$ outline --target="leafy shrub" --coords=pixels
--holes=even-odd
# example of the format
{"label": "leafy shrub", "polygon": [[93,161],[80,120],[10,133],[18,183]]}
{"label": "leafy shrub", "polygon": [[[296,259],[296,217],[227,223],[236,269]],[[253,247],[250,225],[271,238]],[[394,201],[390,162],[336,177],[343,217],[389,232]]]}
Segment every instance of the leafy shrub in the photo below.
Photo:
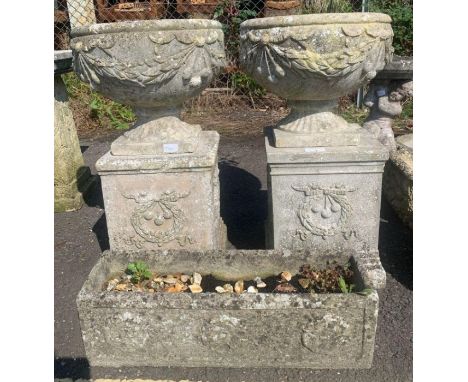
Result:
{"label": "leafy shrub", "polygon": [[248,75],[242,72],[233,72],[230,77],[231,86],[234,90],[238,90],[242,93],[248,95],[252,97],[263,97],[266,93],[265,89],[262,87],[253,79]]}
{"label": "leafy shrub", "polygon": [[135,284],[140,283],[140,282],[151,278],[152,274],[149,270],[149,269],[148,265],[144,262],[140,261],[136,261],[136,262],[129,263],[126,270],[126,273],[131,276],[131,282]]}
{"label": "leafy shrub", "polygon": [[353,12],[353,7],[352,3],[348,0],[304,0],[303,5],[303,13],[338,13]]}
{"label": "leafy shrub", "polygon": [[224,35],[225,44],[227,52],[235,56],[236,57],[239,46],[239,27],[242,22],[249,19],[257,17],[258,12],[252,2],[248,0],[222,0],[217,6],[214,12],[213,19],[218,20],[222,25],[225,36]]}
{"label": "leafy shrub", "polygon": [[[413,4],[412,0],[368,0],[368,12],[374,12],[385,13],[392,17],[392,25],[394,33],[393,44],[396,55],[411,56],[413,49]],[[304,0],[303,5],[303,13],[324,13],[359,12],[362,10],[362,0]]]}
{"label": "leafy shrub", "polygon": [[103,126],[109,125],[114,128],[119,129],[128,129],[131,122],[135,121],[136,118],[131,108],[127,106],[122,105],[104,97],[100,94],[92,90],[89,85],[79,80],[79,79],[74,72],[63,75],[63,78],[69,97],[77,99],[88,108],[91,118],[98,119],[100,125]]}
{"label": "leafy shrub", "polygon": [[369,12],[380,12],[385,13],[392,17],[392,25],[394,33],[393,41],[393,45],[395,49],[395,55],[411,56],[413,53],[413,17],[412,0],[369,0]]}

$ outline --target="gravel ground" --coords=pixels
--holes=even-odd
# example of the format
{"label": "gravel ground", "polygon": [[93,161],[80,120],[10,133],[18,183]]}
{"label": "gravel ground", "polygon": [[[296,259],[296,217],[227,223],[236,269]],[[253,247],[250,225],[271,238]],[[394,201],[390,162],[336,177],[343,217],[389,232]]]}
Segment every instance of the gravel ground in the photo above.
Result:
{"label": "gravel ground", "polygon": [[[383,202],[381,215],[380,238],[381,259],[387,274],[387,286],[380,294],[380,308],[373,366],[370,370],[303,370],[270,368],[252,369],[200,368],[129,368],[121,369],[93,368],[88,365],[84,351],[75,302],[75,298],[88,274],[104,249],[108,249],[108,239],[100,185],[98,181],[81,210],[73,212],[55,214],[55,377],[77,379],[103,378],[126,379],[137,378],[154,380],[229,381],[303,381],[326,382],[342,381],[371,382],[406,382],[412,379],[412,232],[402,225],[387,203]],[[263,137],[222,137],[219,152],[221,195],[221,213],[228,228],[228,240],[237,248],[264,248],[263,222],[267,213],[266,180],[266,160]],[[86,162],[95,174],[94,162],[109,149],[114,135],[82,143],[83,154]]]}

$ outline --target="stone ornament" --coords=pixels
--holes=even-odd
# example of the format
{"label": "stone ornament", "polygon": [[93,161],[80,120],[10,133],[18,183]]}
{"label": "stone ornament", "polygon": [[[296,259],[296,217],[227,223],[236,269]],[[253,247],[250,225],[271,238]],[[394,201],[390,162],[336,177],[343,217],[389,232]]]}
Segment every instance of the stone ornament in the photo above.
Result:
{"label": "stone ornament", "polygon": [[374,78],[390,59],[393,51],[391,19],[388,15],[373,13],[348,13],[344,14],[326,14],[287,16],[248,20],[242,23],[240,28],[241,40],[241,64],[244,70],[263,86],[287,100],[292,112],[280,122],[275,132],[276,147],[288,147],[354,145],[359,143],[358,125],[349,124],[342,118],[332,112],[339,97],[351,93]]}
{"label": "stone ornament", "polygon": [[355,191],[357,189],[347,187],[344,185],[335,185],[331,187],[325,187],[314,184],[310,184],[305,186],[292,186],[292,190],[303,192],[305,196],[304,200],[300,204],[297,210],[297,215],[301,224],[306,230],[297,230],[296,233],[302,241],[306,240],[309,234],[320,236],[324,239],[328,236],[332,236],[344,228],[352,211],[352,207],[347,197],[347,193]]}
{"label": "stone ornament", "polygon": [[392,151],[396,150],[396,145],[394,135],[392,128],[392,120],[402,113],[402,102],[413,96],[413,82],[406,80],[401,80],[397,81],[381,81],[371,84],[364,100],[364,105],[370,108],[370,114],[362,126],[370,131],[378,140]]}
{"label": "stone ornament", "polygon": [[[130,217],[131,224],[137,235],[147,242],[154,243],[159,247],[166,243],[176,240],[182,248],[187,242],[194,243],[189,235],[182,234],[186,217],[183,211],[177,205],[177,200],[188,197],[191,192],[181,193],[174,191],[166,191],[159,196],[149,195],[145,192],[141,192],[135,195],[122,195],[127,199],[133,199],[137,205]],[[131,241],[138,248],[142,247],[141,240],[135,240],[133,237]],[[155,223],[149,226],[149,222]],[[170,225],[168,228],[168,223],[163,224],[168,221]]]}
{"label": "stone ornament", "polygon": [[133,21],[105,24],[96,24],[75,29],[72,34],[71,46],[74,54],[74,68],[82,81],[88,82],[93,89],[118,102],[132,106],[138,118],[134,129],[126,133],[111,144],[112,155],[142,155],[191,152],[196,150],[201,129],[199,125],[188,124],[180,120],[180,112],[184,101],[201,93],[225,64],[224,39],[221,25],[218,21],[193,19],[191,20],[165,20]]}
{"label": "stone ornament", "polygon": [[69,105],[67,90],[61,76],[61,74],[71,71],[71,66],[72,56],[71,51],[54,51],[54,212],[60,212],[73,211],[81,208],[83,204],[83,194],[90,190],[95,181],[95,177],[91,175],[89,167],[85,166],[81,151],[72,111]]}

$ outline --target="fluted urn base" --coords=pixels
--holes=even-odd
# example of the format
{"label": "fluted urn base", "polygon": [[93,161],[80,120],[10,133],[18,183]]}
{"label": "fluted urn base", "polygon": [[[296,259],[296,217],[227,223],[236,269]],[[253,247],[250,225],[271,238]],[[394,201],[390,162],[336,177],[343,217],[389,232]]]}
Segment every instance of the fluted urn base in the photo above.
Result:
{"label": "fluted urn base", "polygon": [[274,131],[274,143],[275,147],[304,147],[327,146],[355,146],[359,144],[360,138],[359,130],[360,126],[357,124],[351,124],[333,112],[337,104],[335,100],[319,101],[289,101],[288,104],[291,108],[290,114],[278,123],[277,127]]}
{"label": "fluted urn base", "polygon": [[135,109],[138,119],[135,128],[125,133],[111,144],[111,154],[119,156],[132,155],[151,155],[170,154],[191,153],[196,151],[198,145],[201,129],[200,125],[194,125],[183,122],[180,118],[180,107],[162,110],[146,109]]}

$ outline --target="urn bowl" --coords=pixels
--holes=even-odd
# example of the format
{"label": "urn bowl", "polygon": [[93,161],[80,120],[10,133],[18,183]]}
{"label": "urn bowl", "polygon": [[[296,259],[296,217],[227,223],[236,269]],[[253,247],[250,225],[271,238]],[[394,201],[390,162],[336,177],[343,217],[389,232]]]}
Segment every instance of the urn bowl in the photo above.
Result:
{"label": "urn bowl", "polygon": [[241,60],[243,69],[262,85],[269,90],[288,100],[331,100],[350,93],[372,79],[385,65],[390,59],[392,51],[392,36],[391,19],[388,15],[376,13],[336,13],[272,17],[245,21],[240,25],[241,47]]}
{"label": "urn bowl", "polygon": [[224,54],[222,26],[218,21],[192,19],[194,20],[166,20],[132,21],[91,25],[75,29],[72,34],[71,46],[74,57],[74,69],[82,80],[89,83],[93,89],[119,102],[136,107],[149,108],[171,104],[180,104],[186,99],[197,95],[206,87],[224,64]]}
{"label": "urn bowl", "polygon": [[174,20],[130,21],[106,24],[96,24],[75,29],[71,43],[74,68],[80,79],[90,84],[93,89],[118,102],[132,106],[138,118],[134,129],[124,134],[111,144],[112,155],[156,155],[168,153],[176,154],[196,151],[201,131],[200,125],[191,125],[180,120],[180,112],[184,101],[201,93],[223,66],[225,60],[223,31],[220,23],[212,20]]}
{"label": "urn bowl", "polygon": [[358,125],[350,124],[333,112],[339,97],[351,93],[375,77],[378,71],[384,68],[385,64],[390,61],[392,53],[392,36],[391,19],[388,15],[375,13],[347,13],[343,14],[320,14],[274,17],[244,21],[240,26],[241,50],[240,56],[242,68],[267,89],[286,99],[291,109],[291,113],[279,123],[274,132],[274,143],[276,147],[341,146],[359,145],[360,134]]}

